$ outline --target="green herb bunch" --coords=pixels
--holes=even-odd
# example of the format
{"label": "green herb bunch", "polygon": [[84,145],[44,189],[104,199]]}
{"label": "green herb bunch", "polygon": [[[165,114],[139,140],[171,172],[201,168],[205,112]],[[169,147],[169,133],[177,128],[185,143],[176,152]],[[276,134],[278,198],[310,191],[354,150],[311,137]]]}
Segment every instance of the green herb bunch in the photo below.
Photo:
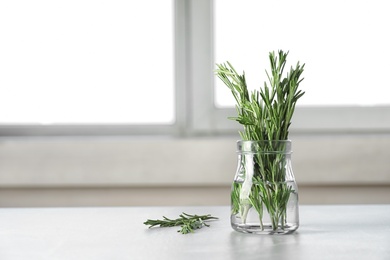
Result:
{"label": "green herb bunch", "polygon": [[177,219],[170,219],[164,216],[162,220],[159,219],[155,220],[148,219],[148,220],[144,222],[145,225],[149,225],[149,229],[155,226],[164,227],[182,226],[181,227],[181,229],[177,231],[183,234],[193,233],[195,229],[199,229],[205,226],[207,227],[211,226],[204,221],[219,219],[216,217],[214,217],[209,214],[207,215],[191,215],[183,212]]}
{"label": "green herb bunch", "polygon": [[287,204],[290,194],[295,191],[285,183],[285,158],[283,153],[275,153],[275,151],[283,151],[285,143],[279,142],[288,140],[289,129],[297,101],[305,94],[298,88],[302,80],[301,76],[304,70],[304,64],[297,63],[295,67],[291,67],[288,73],[284,77],[284,71],[288,54],[280,50],[276,56],[274,52],[269,52],[269,59],[271,67],[270,73],[266,72],[268,83],[264,82],[263,87],[249,93],[244,72],[240,75],[228,61],[224,64],[217,64],[216,74],[231,91],[236,101],[237,117],[229,117],[242,125],[244,129],[238,133],[243,141],[260,141],[255,148],[259,152],[251,158],[245,157],[246,160],[250,160],[254,167],[254,172],[243,172],[250,177],[249,182],[234,182],[232,189],[232,214],[239,213],[244,224],[249,210],[252,206],[258,212],[261,227],[264,207],[268,212],[272,222],[272,227],[275,231],[279,224],[283,227],[285,221]]}
{"label": "green herb bunch", "polygon": [[266,71],[269,83],[264,82],[264,87],[249,94],[247,86],[244,71],[242,75],[238,74],[230,63],[222,64],[217,64],[217,75],[231,91],[236,101],[236,108],[239,116],[229,118],[235,120],[244,126],[244,130],[240,134],[243,140],[259,140],[263,141],[268,140],[272,141],[279,140],[287,140],[289,128],[297,100],[305,93],[297,88],[303,79],[300,79],[304,69],[304,65],[297,64],[295,68],[291,67],[290,72],[283,78],[284,69],[288,53],[279,50],[277,58],[274,52],[269,53],[269,57],[271,68],[271,75]]}

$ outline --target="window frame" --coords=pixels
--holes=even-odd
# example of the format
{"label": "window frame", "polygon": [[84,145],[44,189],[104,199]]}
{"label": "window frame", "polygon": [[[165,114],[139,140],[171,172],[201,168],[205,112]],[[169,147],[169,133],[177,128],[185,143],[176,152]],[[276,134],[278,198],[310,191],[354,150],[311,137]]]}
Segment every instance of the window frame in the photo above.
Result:
{"label": "window frame", "polygon": [[[212,71],[215,69],[214,58],[214,44],[213,37],[214,19],[213,15],[215,6],[213,1],[197,1],[198,6],[193,9],[193,15],[198,17],[202,15],[206,16],[200,21],[192,21],[192,32],[193,46],[202,46],[209,56],[196,55],[197,50],[192,49],[193,85],[194,102],[192,109],[193,113],[192,124],[195,130],[204,133],[217,133],[222,134],[235,132],[239,129],[236,122],[226,119],[237,114],[234,108],[217,108],[214,104],[214,91],[207,91],[213,89],[216,78]],[[298,134],[313,133],[313,134],[340,133],[388,133],[390,130],[390,106],[307,106],[303,107],[296,107],[290,132]]]}
{"label": "window frame", "polygon": [[[174,44],[175,116],[175,122],[171,125],[159,125],[155,124],[143,125],[117,125],[113,124],[97,125],[0,125],[0,136],[74,136],[119,135],[153,135],[186,136],[230,134],[236,134],[241,127],[235,122],[226,118],[237,114],[234,108],[217,108],[214,104],[214,85],[216,78],[214,74],[215,67],[214,58],[214,43],[213,39],[214,29],[214,0],[174,0]],[[390,106],[366,107],[339,107],[297,107],[295,112],[291,129],[291,133],[385,133],[390,131]]]}
{"label": "window frame", "polygon": [[185,1],[177,0],[172,0],[174,9],[173,11],[174,17],[173,21],[174,39],[172,48],[174,49],[174,78],[175,122],[171,124],[156,124],[152,123],[148,124],[50,124],[46,125],[42,124],[0,124],[0,136],[98,136],[144,135],[177,135],[181,133],[185,124],[187,110],[185,98],[186,98],[186,91],[185,86],[186,82],[186,45],[185,41],[186,37],[186,20],[187,10]]}

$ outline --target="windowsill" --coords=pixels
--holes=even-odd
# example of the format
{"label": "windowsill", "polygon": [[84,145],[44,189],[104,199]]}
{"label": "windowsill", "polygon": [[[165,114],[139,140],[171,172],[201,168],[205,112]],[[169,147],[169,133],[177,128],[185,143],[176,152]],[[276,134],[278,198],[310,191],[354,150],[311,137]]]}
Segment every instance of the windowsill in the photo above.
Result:
{"label": "windowsill", "polygon": [[[101,137],[79,138],[75,137],[41,138],[0,138],[0,187],[112,187],[135,186],[223,186],[230,185],[236,169],[235,137],[175,139],[146,137],[147,138],[123,137]],[[290,137],[293,141],[293,170],[299,185],[383,185],[390,184],[390,176],[388,172],[388,158],[390,158],[390,137],[386,135],[366,135],[306,136],[301,135]]]}

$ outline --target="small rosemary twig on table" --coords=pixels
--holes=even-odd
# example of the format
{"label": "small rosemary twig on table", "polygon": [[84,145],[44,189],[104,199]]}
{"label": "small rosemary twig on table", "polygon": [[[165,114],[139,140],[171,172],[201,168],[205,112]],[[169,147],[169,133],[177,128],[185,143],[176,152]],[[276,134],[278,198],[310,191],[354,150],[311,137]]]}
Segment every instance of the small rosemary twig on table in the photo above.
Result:
{"label": "small rosemary twig on table", "polygon": [[157,220],[153,220],[149,219],[142,224],[149,225],[149,229],[155,226],[164,227],[182,226],[181,227],[181,229],[177,231],[183,234],[192,233],[193,233],[195,229],[199,229],[203,227],[204,226],[209,227],[209,225],[204,222],[208,220],[219,219],[216,217],[214,217],[209,214],[207,215],[191,215],[183,212],[180,216],[180,218],[174,219],[170,219],[164,216],[162,220],[158,219]]}

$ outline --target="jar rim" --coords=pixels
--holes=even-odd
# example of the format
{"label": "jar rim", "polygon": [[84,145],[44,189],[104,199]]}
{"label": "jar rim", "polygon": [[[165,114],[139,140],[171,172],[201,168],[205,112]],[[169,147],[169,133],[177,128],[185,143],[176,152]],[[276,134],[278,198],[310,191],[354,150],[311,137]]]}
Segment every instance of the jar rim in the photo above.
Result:
{"label": "jar rim", "polygon": [[291,140],[289,139],[285,140],[237,140],[237,143],[256,143],[260,144],[265,143],[291,143]]}
{"label": "jar rim", "polygon": [[276,154],[274,153],[283,154],[290,154],[292,153],[291,146],[291,140],[238,140],[237,143],[237,152],[240,153],[265,153],[270,154],[268,153]]}

